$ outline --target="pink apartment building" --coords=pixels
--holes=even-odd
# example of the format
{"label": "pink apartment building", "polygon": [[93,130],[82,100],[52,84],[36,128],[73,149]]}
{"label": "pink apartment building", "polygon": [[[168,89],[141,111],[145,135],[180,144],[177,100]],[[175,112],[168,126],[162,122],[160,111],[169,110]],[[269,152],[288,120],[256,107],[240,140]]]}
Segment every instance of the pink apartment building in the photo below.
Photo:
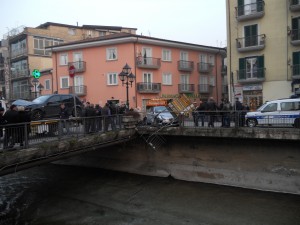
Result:
{"label": "pink apartment building", "polygon": [[[122,83],[118,76],[122,69],[126,63],[132,68],[132,72],[135,76],[135,80],[129,90],[129,99],[130,107],[139,107],[144,108],[149,99],[158,98],[171,98],[176,97],[179,93],[184,93],[194,100],[205,99],[212,96],[219,102],[224,95],[224,78],[221,70],[223,57],[226,57],[226,51],[222,48],[212,47],[180,42],[132,34],[120,33],[107,36],[73,42],[51,47],[52,52],[53,68],[52,73],[48,73],[40,77],[40,82],[44,87],[42,94],[59,93],[73,93],[78,95],[82,100],[97,104],[103,105],[109,100],[114,99],[121,103],[126,102],[126,88]],[[71,78],[68,71],[72,64],[75,68],[75,76]]]}

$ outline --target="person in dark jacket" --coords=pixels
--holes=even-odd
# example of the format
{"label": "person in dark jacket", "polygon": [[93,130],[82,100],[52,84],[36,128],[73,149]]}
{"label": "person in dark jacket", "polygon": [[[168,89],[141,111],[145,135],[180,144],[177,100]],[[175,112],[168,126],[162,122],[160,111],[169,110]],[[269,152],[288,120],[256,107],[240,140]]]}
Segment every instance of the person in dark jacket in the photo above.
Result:
{"label": "person in dark jacket", "polygon": [[216,112],[218,108],[215,101],[214,101],[213,97],[210,97],[209,101],[207,103],[207,109],[209,117],[209,120],[208,127],[214,127],[214,123],[216,115]]}
{"label": "person in dark jacket", "polygon": [[4,142],[4,148],[13,148],[15,144],[17,133],[17,129],[18,125],[17,124],[19,121],[18,111],[17,106],[13,104],[14,105],[11,105],[9,110],[4,114],[4,118],[7,122],[8,125],[7,125],[5,129]]}
{"label": "person in dark jacket", "polygon": [[202,102],[202,101],[201,99],[199,105],[196,109],[196,110],[198,113],[198,122],[200,119],[201,123],[201,126],[204,127],[205,118],[206,102]]}
{"label": "person in dark jacket", "polygon": [[109,103],[106,103],[104,107],[102,109],[101,113],[103,117],[104,123],[104,132],[108,131],[109,124],[111,124],[111,112],[109,107]]}
{"label": "person in dark jacket", "polygon": [[102,119],[101,114],[102,116],[101,112],[102,108],[99,104],[96,104],[95,108],[96,112],[96,130],[97,132],[101,132],[102,130]]}
{"label": "person in dark jacket", "polygon": [[69,125],[69,120],[68,122],[69,116],[70,116],[66,107],[64,103],[61,103],[60,108],[59,116],[60,120],[60,133],[63,134],[64,132],[63,133],[63,128],[66,128],[67,134],[70,134]]}
{"label": "person in dark jacket", "polygon": [[3,127],[7,122],[4,117],[4,113],[5,111],[3,107],[0,107],[0,136],[2,139],[3,135],[3,131],[4,127]]}

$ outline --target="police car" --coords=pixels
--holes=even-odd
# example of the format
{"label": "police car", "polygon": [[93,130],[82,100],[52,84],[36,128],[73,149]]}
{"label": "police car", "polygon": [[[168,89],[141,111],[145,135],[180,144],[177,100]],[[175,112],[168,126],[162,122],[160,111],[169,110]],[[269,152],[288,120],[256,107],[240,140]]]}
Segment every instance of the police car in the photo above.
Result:
{"label": "police car", "polygon": [[270,101],[261,106],[257,111],[253,112],[248,112],[246,115],[246,122],[247,126],[252,127],[259,125],[288,126],[292,125],[297,128],[300,128],[300,98],[295,98],[293,99],[283,99]]}

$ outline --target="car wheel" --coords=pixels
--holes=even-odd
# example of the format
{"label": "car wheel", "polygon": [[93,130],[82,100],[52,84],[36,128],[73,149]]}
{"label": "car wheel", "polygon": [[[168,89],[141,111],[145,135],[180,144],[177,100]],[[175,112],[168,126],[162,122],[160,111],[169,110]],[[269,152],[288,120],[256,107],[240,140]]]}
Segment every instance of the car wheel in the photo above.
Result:
{"label": "car wheel", "polygon": [[42,111],[38,110],[36,110],[32,112],[31,119],[34,120],[42,120],[43,119],[43,115]]}
{"label": "car wheel", "polygon": [[247,122],[247,126],[250,127],[254,127],[258,124],[257,123],[256,119],[248,119]]}

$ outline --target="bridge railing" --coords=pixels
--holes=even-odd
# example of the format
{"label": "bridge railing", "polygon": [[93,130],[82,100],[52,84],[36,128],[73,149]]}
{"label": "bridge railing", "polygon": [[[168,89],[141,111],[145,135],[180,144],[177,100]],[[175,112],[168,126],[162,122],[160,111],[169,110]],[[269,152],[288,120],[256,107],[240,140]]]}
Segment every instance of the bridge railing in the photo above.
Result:
{"label": "bridge railing", "polygon": [[124,124],[122,120],[123,115],[114,115],[112,116],[84,117],[72,118],[65,120],[55,119],[38,121],[34,121],[26,123],[9,124],[1,125],[0,128],[0,149],[5,150],[13,150],[19,148],[27,148],[36,144],[40,144],[44,142],[49,142],[62,139],[69,138],[84,136],[96,133],[106,132],[111,131],[116,131],[124,128]]}

